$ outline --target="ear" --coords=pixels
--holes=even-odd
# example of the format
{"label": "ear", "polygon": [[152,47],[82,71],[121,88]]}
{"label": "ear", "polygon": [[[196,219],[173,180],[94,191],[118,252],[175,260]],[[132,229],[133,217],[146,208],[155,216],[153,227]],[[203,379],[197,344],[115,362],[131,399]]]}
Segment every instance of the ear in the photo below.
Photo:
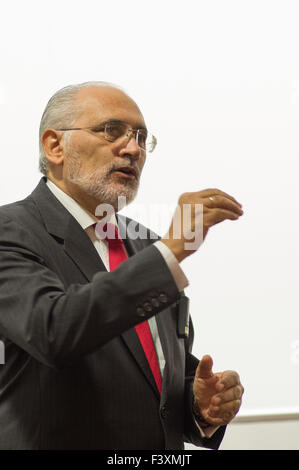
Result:
{"label": "ear", "polygon": [[49,162],[55,165],[61,165],[64,160],[64,151],[62,142],[63,134],[62,132],[51,129],[47,129],[42,136],[42,143],[45,155]]}

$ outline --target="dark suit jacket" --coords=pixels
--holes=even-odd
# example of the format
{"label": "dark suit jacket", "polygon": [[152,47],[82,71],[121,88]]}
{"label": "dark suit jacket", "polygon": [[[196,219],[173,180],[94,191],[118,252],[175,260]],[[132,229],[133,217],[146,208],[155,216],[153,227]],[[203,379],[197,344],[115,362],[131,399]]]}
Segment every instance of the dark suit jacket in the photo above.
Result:
{"label": "dark suit jacket", "polygon": [[[193,333],[191,329],[188,341],[177,337],[177,303],[180,295],[172,276],[162,256],[152,244],[154,240],[128,239],[123,241],[130,256],[114,273],[107,272],[88,236],[71,214],[65,209],[46,186],[46,179],[42,178],[36,189],[25,200],[0,207],[0,338],[5,344],[5,364],[0,366],[0,449],[182,449],[184,440],[202,446],[218,448],[225,428],[220,428],[211,439],[202,439],[192,416],[192,381],[198,361],[191,353]],[[156,314],[159,334],[166,361],[161,398],[133,326]],[[127,218],[118,215],[118,224],[127,224]]]}

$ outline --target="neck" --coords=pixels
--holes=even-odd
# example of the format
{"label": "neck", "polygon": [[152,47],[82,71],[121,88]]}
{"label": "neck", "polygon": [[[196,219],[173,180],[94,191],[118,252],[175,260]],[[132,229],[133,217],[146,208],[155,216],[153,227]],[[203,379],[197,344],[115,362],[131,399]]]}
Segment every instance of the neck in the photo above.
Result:
{"label": "neck", "polygon": [[[104,204],[106,208],[108,204],[104,201],[100,201],[96,198],[92,197],[84,192],[76,185],[68,181],[62,179],[58,179],[49,174],[48,173],[47,178],[65,193],[73,199],[84,209],[93,215],[95,215],[100,220],[107,216],[107,210],[99,210],[99,205]],[[110,205],[111,209],[110,213],[116,213],[118,210],[118,208]]]}

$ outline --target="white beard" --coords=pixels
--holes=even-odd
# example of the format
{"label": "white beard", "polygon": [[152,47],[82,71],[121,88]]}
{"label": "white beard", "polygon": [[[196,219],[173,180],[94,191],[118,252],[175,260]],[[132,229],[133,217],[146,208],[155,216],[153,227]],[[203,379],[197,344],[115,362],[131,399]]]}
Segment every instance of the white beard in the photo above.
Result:
{"label": "white beard", "polygon": [[113,180],[112,171],[120,165],[112,163],[100,169],[88,174],[82,174],[82,161],[80,155],[73,151],[69,148],[67,152],[67,157],[68,161],[66,175],[66,179],[77,186],[86,194],[96,199],[100,203],[110,204],[117,212],[118,206],[118,199],[121,195],[125,200],[126,206],[133,201],[137,194],[139,185],[139,176],[140,172],[134,163],[129,162],[124,159],[123,166],[128,165],[133,166],[137,173],[137,179],[131,180],[122,179],[117,182]]}

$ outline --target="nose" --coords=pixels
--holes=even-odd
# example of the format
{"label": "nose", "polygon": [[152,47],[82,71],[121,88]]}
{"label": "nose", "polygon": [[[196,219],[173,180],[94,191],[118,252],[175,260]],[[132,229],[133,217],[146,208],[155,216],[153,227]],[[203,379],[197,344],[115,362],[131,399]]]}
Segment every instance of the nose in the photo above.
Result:
{"label": "nose", "polygon": [[134,134],[132,134],[128,140],[126,140],[125,144],[124,144],[119,153],[119,155],[123,157],[128,156],[132,157],[135,159],[139,159],[140,157],[141,150],[137,142]]}

